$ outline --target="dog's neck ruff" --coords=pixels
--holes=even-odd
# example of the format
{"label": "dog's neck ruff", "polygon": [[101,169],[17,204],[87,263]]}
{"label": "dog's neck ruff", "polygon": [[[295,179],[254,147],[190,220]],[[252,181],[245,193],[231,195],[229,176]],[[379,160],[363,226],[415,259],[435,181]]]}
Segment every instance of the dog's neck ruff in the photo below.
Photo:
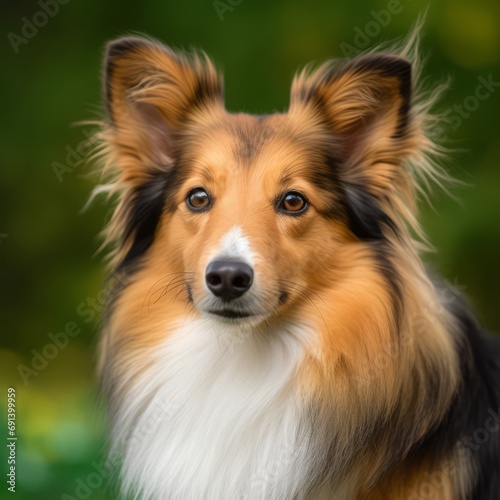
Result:
{"label": "dog's neck ruff", "polygon": [[113,443],[123,450],[122,484],[125,491],[134,493],[139,498],[181,500],[257,500],[266,499],[285,500],[304,496],[312,477],[311,448],[312,429],[305,405],[295,389],[294,379],[310,335],[307,327],[280,323],[276,328],[250,329],[226,328],[201,320],[180,327],[158,347],[150,352],[147,367],[124,397],[115,417]]}

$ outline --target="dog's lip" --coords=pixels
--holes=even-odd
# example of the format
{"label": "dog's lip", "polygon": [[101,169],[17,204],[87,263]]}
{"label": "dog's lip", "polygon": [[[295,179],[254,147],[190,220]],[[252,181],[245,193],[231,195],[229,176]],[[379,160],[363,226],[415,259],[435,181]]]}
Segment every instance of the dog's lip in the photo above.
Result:
{"label": "dog's lip", "polygon": [[211,314],[219,316],[226,318],[233,319],[246,318],[254,316],[254,314],[250,312],[241,311],[237,311],[232,309],[224,308],[225,309],[221,309],[215,310],[214,309],[207,311]]}

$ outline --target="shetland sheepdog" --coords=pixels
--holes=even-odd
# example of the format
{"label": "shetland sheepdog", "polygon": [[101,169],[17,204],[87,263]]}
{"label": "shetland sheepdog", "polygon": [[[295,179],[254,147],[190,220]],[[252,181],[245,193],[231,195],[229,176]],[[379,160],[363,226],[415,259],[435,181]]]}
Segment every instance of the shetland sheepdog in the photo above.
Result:
{"label": "shetland sheepdog", "polygon": [[108,116],[99,132],[102,142],[102,172],[115,205],[104,235],[112,246],[110,265],[115,284],[105,317],[99,349],[99,371],[109,411],[111,453],[119,454],[122,496],[147,499],[198,500],[331,500],[500,499],[500,342],[485,333],[454,286],[426,271],[420,255],[428,246],[418,222],[417,202],[432,180],[444,185],[447,175],[442,166],[443,149],[433,141],[436,116],[431,113],[437,89],[422,89],[416,33],[407,43],[302,70],[294,78],[287,112],[259,116],[225,111],[222,79],[211,60],[202,52],[181,53],[150,39],[130,36],[109,43],[104,63],[104,98]]}

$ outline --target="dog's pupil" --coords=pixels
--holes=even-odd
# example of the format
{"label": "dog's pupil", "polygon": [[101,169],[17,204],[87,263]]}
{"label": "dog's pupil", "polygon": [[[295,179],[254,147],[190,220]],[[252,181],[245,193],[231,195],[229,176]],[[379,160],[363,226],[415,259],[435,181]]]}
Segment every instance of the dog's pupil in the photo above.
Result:
{"label": "dog's pupil", "polygon": [[289,194],[285,199],[285,208],[288,210],[297,210],[303,207],[303,202],[302,198],[297,195]]}
{"label": "dog's pupil", "polygon": [[191,202],[194,206],[199,207],[201,207],[205,205],[208,199],[206,193],[202,192],[198,192],[198,193],[193,194],[191,198]]}

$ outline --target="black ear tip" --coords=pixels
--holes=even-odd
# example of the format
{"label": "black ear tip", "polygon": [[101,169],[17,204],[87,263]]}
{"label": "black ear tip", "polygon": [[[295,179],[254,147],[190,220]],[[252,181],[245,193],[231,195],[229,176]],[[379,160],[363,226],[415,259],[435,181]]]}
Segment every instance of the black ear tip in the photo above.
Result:
{"label": "black ear tip", "polygon": [[105,60],[107,61],[115,59],[120,57],[131,51],[135,51],[139,49],[147,46],[151,46],[151,43],[148,39],[135,36],[133,37],[122,37],[111,41],[107,43],[105,53]]}
{"label": "black ear tip", "polygon": [[131,52],[137,51],[142,48],[151,47],[152,43],[149,39],[136,36],[130,36],[126,37],[122,37],[111,41],[106,44],[104,61],[103,66],[103,75],[102,79],[103,83],[103,91],[105,103],[109,118],[112,124],[114,121],[111,103],[112,93],[111,82],[116,62],[120,58]]}
{"label": "black ear tip", "polygon": [[395,76],[403,80],[411,79],[411,69],[412,65],[411,61],[396,55],[388,53],[376,53],[362,56],[353,60],[353,65],[363,71],[377,71],[386,76]]}

